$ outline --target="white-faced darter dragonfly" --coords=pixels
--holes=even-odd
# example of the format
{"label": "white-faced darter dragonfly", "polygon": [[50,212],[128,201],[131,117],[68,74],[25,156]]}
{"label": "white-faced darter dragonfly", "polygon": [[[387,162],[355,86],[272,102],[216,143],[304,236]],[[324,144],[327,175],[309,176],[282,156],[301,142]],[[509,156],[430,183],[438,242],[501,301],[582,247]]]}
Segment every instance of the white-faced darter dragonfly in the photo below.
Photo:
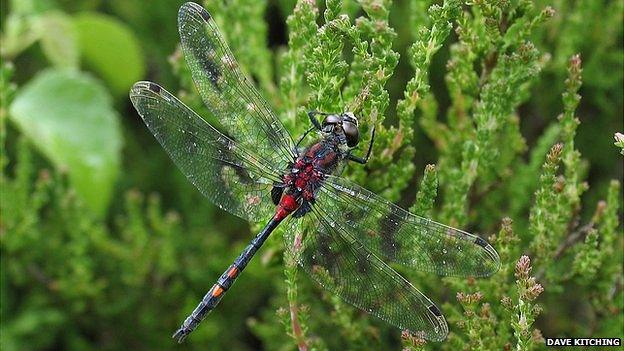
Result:
{"label": "white-faced darter dragonfly", "polygon": [[[499,256],[492,246],[479,237],[410,213],[375,194],[337,175],[341,166],[349,161],[365,164],[370,156],[374,138],[374,127],[365,157],[355,156],[352,152],[359,142],[358,119],[350,112],[332,114],[315,112],[308,113],[312,126],[296,144],[266,102],[244,76],[210,14],[198,4],[188,2],[179,9],[178,23],[182,49],[196,85],[209,111],[218,120],[225,135],[156,83],[144,81],[136,83],[130,91],[130,99],[147,126],[177,165],[200,192],[222,209],[253,222],[267,217],[268,223],[220,277],[172,337],[181,343],[215,307],[274,229],[283,221],[285,226],[285,247],[303,269],[321,286],[351,304],[397,327],[430,340],[441,341],[448,335],[447,322],[436,305],[384,261],[446,276],[488,276],[499,270]],[[297,147],[310,131],[317,131],[320,141],[304,149]]]}

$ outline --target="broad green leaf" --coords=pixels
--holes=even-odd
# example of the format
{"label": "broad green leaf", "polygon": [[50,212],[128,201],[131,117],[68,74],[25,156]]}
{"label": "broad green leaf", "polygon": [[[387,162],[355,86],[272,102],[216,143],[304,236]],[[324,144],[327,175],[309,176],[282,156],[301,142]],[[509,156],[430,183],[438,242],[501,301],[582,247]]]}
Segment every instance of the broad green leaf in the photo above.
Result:
{"label": "broad green leaf", "polygon": [[92,13],[84,13],[76,16],[74,21],[77,30],[79,46],[85,63],[99,75],[111,88],[116,96],[126,95],[133,83],[142,78],[145,70],[145,65],[138,41],[128,26],[114,18],[104,15]]}
{"label": "broad green leaf", "polygon": [[77,68],[78,66],[79,54],[77,44],[76,34],[73,21],[69,16],[57,11],[50,11],[36,17],[36,27],[39,34],[42,49],[49,61],[56,66],[60,67]]}
{"label": "broad green leaf", "polygon": [[11,13],[8,15],[4,24],[4,30],[1,34],[1,41],[0,52],[3,57],[11,58],[16,56],[39,39],[39,34],[33,25],[33,17]]}
{"label": "broad green leaf", "polygon": [[70,18],[56,9],[57,5],[53,0],[13,0],[10,4],[10,12],[7,17],[2,36],[2,56],[14,57],[18,55],[36,41],[41,40],[42,47],[45,54],[54,65],[66,67],[77,67],[77,52],[75,36]]}
{"label": "broad green leaf", "polygon": [[73,186],[86,203],[98,214],[104,214],[110,199],[120,163],[121,133],[117,115],[112,106],[112,99],[100,82],[88,75],[79,71],[50,69],[39,74],[20,90],[10,107],[10,117],[22,132],[58,169],[66,170]]}

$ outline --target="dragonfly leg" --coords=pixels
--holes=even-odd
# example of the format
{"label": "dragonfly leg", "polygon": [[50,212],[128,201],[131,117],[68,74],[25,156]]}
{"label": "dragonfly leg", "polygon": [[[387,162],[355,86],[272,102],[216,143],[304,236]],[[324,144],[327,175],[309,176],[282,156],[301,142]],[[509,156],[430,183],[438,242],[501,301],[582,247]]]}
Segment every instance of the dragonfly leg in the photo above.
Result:
{"label": "dragonfly leg", "polygon": [[273,218],[267,224],[258,235],[257,234],[238,257],[220,277],[212,287],[205,295],[202,300],[189,316],[186,318],[178,330],[172,336],[178,343],[182,343],[191,332],[194,331],[201,322],[219,303],[227,291],[233,284],[252,258],[268,237],[281,221]]}
{"label": "dragonfly leg", "polygon": [[298,150],[300,144],[308,134],[309,133],[316,128],[318,128],[315,126],[313,126],[305,132],[299,140],[294,148]]}
{"label": "dragonfly leg", "polygon": [[361,164],[365,164],[367,163],[369,159],[371,154],[375,136],[375,126],[373,126],[371,133],[371,138],[369,144],[368,150],[365,157],[364,158],[353,155],[349,153],[347,156],[347,159]]}
{"label": "dragonfly leg", "polygon": [[325,116],[329,115],[328,113],[324,113],[316,111],[309,111],[308,114],[309,117],[311,122],[313,125],[317,130],[322,130],[322,126],[318,119],[317,120],[316,115],[320,115]]}

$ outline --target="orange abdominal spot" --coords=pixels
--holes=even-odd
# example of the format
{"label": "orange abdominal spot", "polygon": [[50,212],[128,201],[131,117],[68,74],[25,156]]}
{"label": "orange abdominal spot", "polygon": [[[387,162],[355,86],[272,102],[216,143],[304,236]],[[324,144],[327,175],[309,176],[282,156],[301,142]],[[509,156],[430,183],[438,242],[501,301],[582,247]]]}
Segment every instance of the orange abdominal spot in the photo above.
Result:
{"label": "orange abdominal spot", "polygon": [[213,290],[212,295],[214,297],[219,297],[223,292],[223,288],[221,286],[217,285],[216,284]]}
{"label": "orange abdominal spot", "polygon": [[229,278],[233,278],[237,275],[238,271],[237,267],[233,266],[228,272],[228,276]]}

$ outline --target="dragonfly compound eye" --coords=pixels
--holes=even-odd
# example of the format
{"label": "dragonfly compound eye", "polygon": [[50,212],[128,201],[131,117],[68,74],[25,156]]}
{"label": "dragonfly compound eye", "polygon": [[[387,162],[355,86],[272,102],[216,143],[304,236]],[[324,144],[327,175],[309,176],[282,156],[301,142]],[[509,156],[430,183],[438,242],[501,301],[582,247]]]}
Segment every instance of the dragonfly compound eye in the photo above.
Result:
{"label": "dragonfly compound eye", "polygon": [[342,123],[342,119],[340,116],[336,115],[329,115],[324,119],[323,124],[324,125],[334,124],[338,124]]}
{"label": "dragonfly compound eye", "polygon": [[359,140],[359,132],[358,128],[356,124],[350,121],[343,121],[342,125],[347,141],[347,145],[350,147],[354,147],[358,144]]}

